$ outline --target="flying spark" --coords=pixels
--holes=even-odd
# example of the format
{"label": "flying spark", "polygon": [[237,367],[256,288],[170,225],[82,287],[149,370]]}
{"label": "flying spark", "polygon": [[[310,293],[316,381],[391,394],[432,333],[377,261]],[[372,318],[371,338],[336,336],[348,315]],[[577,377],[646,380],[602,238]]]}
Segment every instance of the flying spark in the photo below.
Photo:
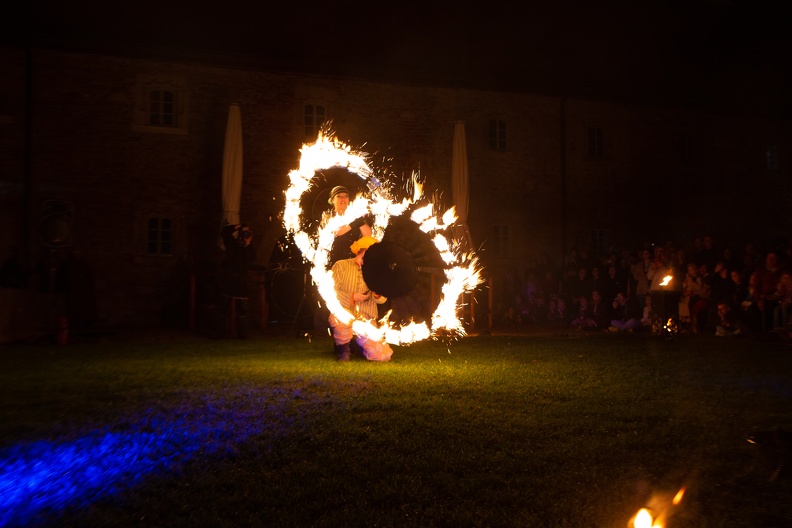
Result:
{"label": "flying spark", "polygon": [[[423,231],[433,235],[432,240],[446,265],[442,297],[428,324],[412,322],[399,326],[388,320],[387,315],[380,322],[361,319],[361,315],[345,310],[337,300],[331,271],[327,269],[329,254],[337,229],[366,214],[373,217],[372,234],[381,240],[390,218],[401,215],[424,197],[422,185],[413,174],[411,195],[397,202],[389,195],[387,182],[379,183],[366,153],[354,150],[328,133],[320,132],[315,142],[302,146],[299,167],[289,173],[290,186],[285,193],[284,226],[304,256],[312,265],[311,276],[330,312],[341,321],[351,325],[357,334],[376,341],[385,341],[393,345],[408,344],[440,335],[465,335],[464,327],[458,315],[460,308],[459,301],[463,293],[473,291],[482,281],[479,260],[472,252],[463,252],[460,241],[448,238],[445,232],[457,219],[454,208],[437,215],[435,203],[430,203],[413,211],[410,218]],[[312,235],[303,229],[301,198],[311,187],[313,179],[320,171],[336,167],[346,169],[368,183],[369,193],[356,195],[343,214],[323,219],[316,233]]]}

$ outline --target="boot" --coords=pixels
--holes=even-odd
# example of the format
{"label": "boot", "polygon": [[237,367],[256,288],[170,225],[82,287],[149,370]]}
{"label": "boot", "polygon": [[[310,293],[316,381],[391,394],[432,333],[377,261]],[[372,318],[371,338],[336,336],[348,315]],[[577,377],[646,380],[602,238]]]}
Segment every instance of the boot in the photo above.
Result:
{"label": "boot", "polygon": [[339,345],[335,345],[335,349],[337,356],[338,362],[346,362],[350,361],[351,352],[349,343]]}

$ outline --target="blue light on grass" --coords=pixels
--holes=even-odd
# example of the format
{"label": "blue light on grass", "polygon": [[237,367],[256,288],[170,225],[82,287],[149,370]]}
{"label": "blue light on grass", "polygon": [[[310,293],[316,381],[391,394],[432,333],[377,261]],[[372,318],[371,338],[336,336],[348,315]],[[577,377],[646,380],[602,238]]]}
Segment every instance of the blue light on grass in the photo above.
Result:
{"label": "blue light on grass", "polygon": [[[24,445],[18,445],[0,452],[0,526],[26,525],[38,512],[57,510],[67,506],[89,501],[97,495],[112,492],[115,483],[122,482],[124,487],[138,483],[143,476],[157,469],[172,453],[168,453],[168,446],[174,439],[162,434],[144,433],[108,433],[83,437],[67,443],[39,441]],[[196,448],[194,443],[186,442],[179,447],[178,455],[183,456]]]}
{"label": "blue light on grass", "polygon": [[171,413],[175,420],[149,417],[132,426],[103,431],[93,431],[74,439],[59,441],[38,441],[13,445],[0,451],[0,527],[37,525],[41,518],[69,507],[85,507],[102,497],[112,496],[142,482],[146,477],[172,473],[199,451],[201,455],[224,455],[235,451],[238,445],[266,429],[276,437],[287,433],[294,424],[294,416],[284,411],[289,401],[300,395],[283,393],[277,394],[264,390],[257,393],[246,391],[241,401],[238,393],[227,398],[199,396],[200,401],[195,401]]}

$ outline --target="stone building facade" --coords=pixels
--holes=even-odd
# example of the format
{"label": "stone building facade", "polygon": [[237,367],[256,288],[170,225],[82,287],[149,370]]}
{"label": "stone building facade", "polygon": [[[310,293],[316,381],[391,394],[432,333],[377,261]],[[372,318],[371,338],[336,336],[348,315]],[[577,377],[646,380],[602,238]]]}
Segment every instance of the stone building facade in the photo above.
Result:
{"label": "stone building facade", "polygon": [[[240,104],[243,125],[244,175],[241,217],[256,232],[257,264],[266,270],[282,233],[280,218],[288,172],[298,164],[300,146],[315,139],[317,123],[330,118],[339,139],[368,152],[399,179],[416,172],[447,207],[451,200],[451,155],[455,121],[465,121],[470,175],[470,232],[490,277],[512,268],[521,272],[544,252],[560,263],[569,248],[587,246],[598,252],[673,239],[680,243],[707,231],[724,243],[737,244],[749,239],[762,243],[790,233],[790,149],[792,134],[788,121],[777,117],[689,107],[673,107],[542,94],[389,83],[361,78],[317,76],[269,70],[234,62],[169,60],[42,49],[0,49],[0,175],[0,256],[4,261],[19,247],[34,278],[29,288],[39,290],[48,256],[59,262],[78,256],[91,265],[99,320],[111,325],[183,323],[189,270],[213,269],[223,256],[216,243],[221,213],[221,171],[225,127],[230,103]],[[53,242],[46,219],[56,215],[66,222],[67,239]]]}

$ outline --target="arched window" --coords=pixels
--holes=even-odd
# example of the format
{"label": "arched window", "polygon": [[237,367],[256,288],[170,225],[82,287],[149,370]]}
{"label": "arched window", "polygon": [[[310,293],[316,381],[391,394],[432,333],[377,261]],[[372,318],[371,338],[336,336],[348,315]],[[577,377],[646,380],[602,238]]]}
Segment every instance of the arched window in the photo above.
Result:
{"label": "arched window", "polygon": [[184,80],[177,76],[152,74],[139,75],[136,89],[135,112],[132,127],[134,131],[162,134],[168,134],[185,135],[189,133],[189,113],[188,108],[189,94]]}

